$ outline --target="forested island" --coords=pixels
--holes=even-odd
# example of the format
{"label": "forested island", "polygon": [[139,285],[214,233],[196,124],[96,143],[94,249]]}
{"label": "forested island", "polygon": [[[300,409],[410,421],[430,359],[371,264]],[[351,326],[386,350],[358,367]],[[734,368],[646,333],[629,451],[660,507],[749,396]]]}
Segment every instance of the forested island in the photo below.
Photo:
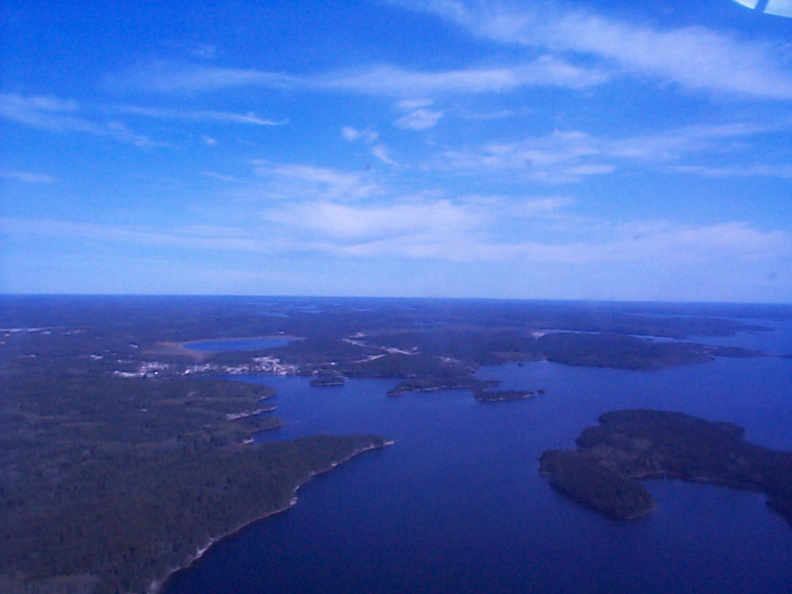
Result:
{"label": "forested island", "polygon": [[345,385],[346,381],[344,377],[339,375],[334,375],[332,376],[323,376],[315,377],[310,381],[310,385],[314,387],[336,387]]}
{"label": "forested island", "polygon": [[479,390],[475,392],[475,399],[480,402],[496,402],[520,400],[533,398],[538,393],[544,394],[545,390],[541,389],[536,391],[526,390]]}
{"label": "forested island", "polygon": [[458,390],[462,389],[475,391],[482,390],[488,386],[495,385],[497,382],[490,380],[484,380],[464,375],[459,376],[437,377],[423,377],[403,381],[399,383],[387,392],[387,395],[392,397],[404,395],[409,392],[428,392],[444,390]]}
{"label": "forested island", "polygon": [[742,428],[730,423],[709,421],[675,412],[644,410],[627,410],[607,413],[599,417],[599,425],[585,429],[576,440],[577,450],[547,450],[540,458],[540,472],[549,475],[551,485],[560,493],[613,519],[635,519],[648,514],[655,506],[650,493],[638,480],[669,478],[692,482],[715,484],[737,489],[757,491],[768,495],[767,505],[792,525],[792,453],[773,450],[744,441]]}

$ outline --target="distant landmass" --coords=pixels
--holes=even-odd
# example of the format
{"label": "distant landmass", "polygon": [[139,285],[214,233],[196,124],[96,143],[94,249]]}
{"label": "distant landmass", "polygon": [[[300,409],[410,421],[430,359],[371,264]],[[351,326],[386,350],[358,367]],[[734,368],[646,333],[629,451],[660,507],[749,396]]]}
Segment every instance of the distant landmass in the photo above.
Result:
{"label": "distant landmass", "polygon": [[549,475],[551,485],[560,493],[613,519],[635,519],[649,514],[654,505],[651,495],[639,480],[669,478],[761,492],[768,496],[767,505],[782,516],[792,527],[792,453],[777,451],[743,441],[743,428],[730,423],[708,421],[676,412],[645,410],[627,410],[607,413],[599,418],[599,425],[585,429],[576,440],[577,450],[548,450],[541,455],[540,472]]}
{"label": "distant landmass", "polygon": [[[650,371],[685,364],[705,363],[717,357],[751,357],[763,354],[747,349],[689,343],[689,336],[727,336],[739,333],[768,331],[764,327],[725,317],[755,315],[766,310],[766,317],[787,315],[786,310],[769,307],[747,310],[740,306],[716,306],[708,310],[722,313],[723,317],[713,317],[694,305],[624,304],[458,300],[325,300],[279,299],[277,303],[258,304],[249,300],[214,297],[0,297],[0,328],[8,331],[0,352],[11,372],[32,363],[23,357],[59,358],[73,376],[111,373],[123,378],[257,374],[294,374],[315,378],[320,386],[334,383],[324,377],[424,379],[450,378],[447,383],[471,382],[480,366],[543,360],[568,365]],[[209,339],[218,351],[198,351],[187,347]]]}

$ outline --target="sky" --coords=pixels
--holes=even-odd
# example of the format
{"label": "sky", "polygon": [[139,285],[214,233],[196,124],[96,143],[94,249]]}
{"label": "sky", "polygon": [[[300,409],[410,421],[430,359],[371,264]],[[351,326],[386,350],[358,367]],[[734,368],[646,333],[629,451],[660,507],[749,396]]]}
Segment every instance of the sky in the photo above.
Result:
{"label": "sky", "polygon": [[365,0],[338,2],[268,0],[93,2],[7,0],[3,3],[0,54],[0,293],[308,295],[759,302],[792,303],[792,0],[586,1]]}

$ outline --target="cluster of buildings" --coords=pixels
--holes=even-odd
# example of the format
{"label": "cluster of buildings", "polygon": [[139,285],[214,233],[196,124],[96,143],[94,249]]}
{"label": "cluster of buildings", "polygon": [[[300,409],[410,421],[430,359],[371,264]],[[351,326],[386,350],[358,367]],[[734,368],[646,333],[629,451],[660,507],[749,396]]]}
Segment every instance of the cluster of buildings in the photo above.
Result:
{"label": "cluster of buildings", "polygon": [[157,361],[145,361],[140,363],[135,371],[114,371],[114,376],[126,378],[143,378],[160,377],[168,373],[175,375],[205,375],[210,374],[223,375],[262,374],[287,375],[294,375],[298,373],[298,366],[293,364],[283,364],[278,358],[266,356],[262,357],[255,357],[251,363],[245,363],[237,365],[226,365],[214,363],[195,364],[187,366],[180,370],[176,369],[174,365]]}

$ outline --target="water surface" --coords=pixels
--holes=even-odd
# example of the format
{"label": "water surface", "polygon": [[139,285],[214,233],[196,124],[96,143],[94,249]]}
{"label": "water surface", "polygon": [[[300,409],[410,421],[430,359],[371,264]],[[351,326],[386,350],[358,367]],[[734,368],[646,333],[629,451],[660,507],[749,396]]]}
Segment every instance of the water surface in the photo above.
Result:
{"label": "water surface", "polygon": [[217,352],[224,351],[249,351],[260,350],[282,346],[288,343],[295,339],[289,337],[253,337],[249,338],[224,338],[196,341],[189,342],[184,344],[185,348],[192,350],[199,351]]}
{"label": "water surface", "polygon": [[[747,439],[767,446],[792,450],[792,361],[775,358],[728,359],[652,372],[570,367],[545,362],[484,368],[479,375],[503,381],[503,388],[545,388],[548,394],[526,401],[478,404],[467,390],[415,393],[389,399],[384,394],[396,381],[354,379],[341,388],[310,388],[307,378],[251,377],[247,380],[276,386],[278,413],[286,422],[279,431],[263,433],[259,439],[286,439],[318,433],[375,432],[396,440],[393,446],[357,458],[299,490],[299,503],[287,512],[255,524],[215,546],[194,566],[173,576],[166,593],[351,592],[742,592],[792,592],[792,528],[766,508],[763,495],[666,480],[647,483],[658,505],[649,517],[629,524],[610,521],[557,495],[538,472],[538,458],[544,449],[573,447],[576,435],[605,411],[641,407],[680,411],[709,419],[731,421],[747,428]],[[729,339],[729,345],[754,347],[757,340],[779,352],[792,351],[792,322],[776,323],[777,331]]]}

